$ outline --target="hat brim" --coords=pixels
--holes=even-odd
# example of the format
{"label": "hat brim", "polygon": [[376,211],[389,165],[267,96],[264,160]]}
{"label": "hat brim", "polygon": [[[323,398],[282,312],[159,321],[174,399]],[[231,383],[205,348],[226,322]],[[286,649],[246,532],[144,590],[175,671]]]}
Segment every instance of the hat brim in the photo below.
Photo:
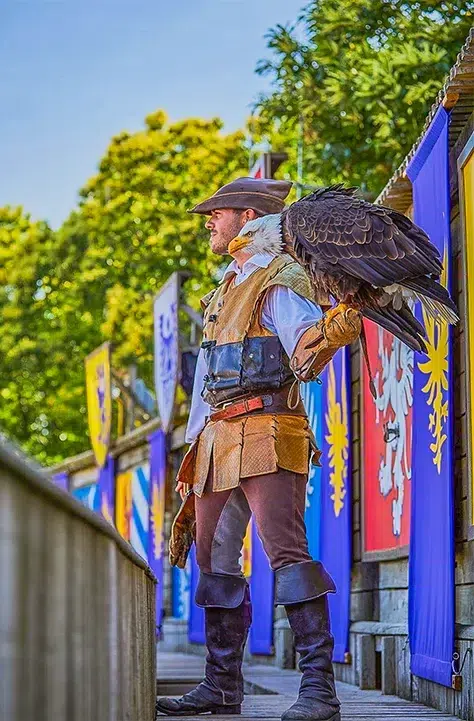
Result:
{"label": "hat brim", "polygon": [[235,192],[233,193],[224,193],[210,197],[187,211],[187,212],[196,214],[209,215],[215,210],[222,209],[238,209],[243,210],[252,209],[259,213],[265,214],[279,213],[284,209],[285,203],[281,200],[271,195],[255,192],[243,193]]}

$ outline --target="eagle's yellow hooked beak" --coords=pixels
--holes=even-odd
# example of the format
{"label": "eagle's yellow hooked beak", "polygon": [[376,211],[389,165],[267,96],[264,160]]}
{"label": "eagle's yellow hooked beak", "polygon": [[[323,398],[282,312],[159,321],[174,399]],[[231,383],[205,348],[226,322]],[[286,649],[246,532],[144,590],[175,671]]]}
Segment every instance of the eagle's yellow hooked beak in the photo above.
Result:
{"label": "eagle's yellow hooked beak", "polygon": [[228,249],[228,253],[231,254],[245,247],[249,244],[250,240],[248,237],[236,236],[229,244]]}

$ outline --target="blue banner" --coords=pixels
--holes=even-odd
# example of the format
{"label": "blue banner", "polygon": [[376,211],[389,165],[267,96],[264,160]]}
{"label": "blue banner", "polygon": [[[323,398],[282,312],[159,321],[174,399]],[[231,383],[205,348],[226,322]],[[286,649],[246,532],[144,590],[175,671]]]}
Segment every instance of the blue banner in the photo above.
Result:
{"label": "blue banner", "polygon": [[172,613],[173,617],[181,619],[188,620],[190,611],[190,597],[191,575],[191,561],[189,556],[184,570],[175,566],[172,569]]}
{"label": "blue banner", "polygon": [[107,455],[104,466],[100,468],[97,486],[97,492],[95,500],[95,510],[101,514],[108,522],[114,525],[113,521],[115,504],[115,460],[109,455]]}
{"label": "blue banner", "polygon": [[150,512],[150,506],[151,498],[150,467],[146,462],[133,468],[132,475],[132,509],[130,529],[130,542],[133,548],[147,561],[149,555],[150,533],[150,521],[153,516]]}
{"label": "blue banner", "polygon": [[190,551],[191,566],[190,591],[190,605],[188,629],[188,638],[191,643],[205,644],[205,619],[204,608],[197,606],[195,602],[195,594],[199,578],[199,569],[196,558],[196,549],[194,543]]}
{"label": "blue banner", "polygon": [[251,547],[252,551],[250,587],[253,621],[250,630],[250,651],[254,654],[271,655],[273,650],[274,588],[274,574],[270,566],[269,561],[257,532],[256,525],[252,518],[251,527]]}
{"label": "blue banner", "polygon": [[161,630],[163,607],[163,570],[164,536],[165,485],[166,473],[166,436],[163,430],[159,429],[149,437],[150,449],[150,482],[149,527],[148,560],[149,565],[157,579],[156,596],[156,623],[159,634]]}
{"label": "blue banner", "polygon": [[323,373],[323,428],[321,488],[321,548],[320,559],[335,581],[337,592],[328,596],[332,631],[335,640],[334,661],[344,663],[349,641],[352,535],[352,520],[351,511],[352,497],[350,460],[351,456],[350,449],[351,440],[350,433],[351,418],[350,395],[350,364],[348,347],[338,351]]}
{"label": "blue banner", "polygon": [[72,490],[72,495],[85,506],[91,510],[96,511],[97,509],[98,483],[93,483],[87,485],[76,488]]}
{"label": "blue banner", "polygon": [[[416,353],[414,383],[412,489],[412,507],[409,570],[409,629],[412,673],[447,686],[451,686],[452,670],[451,666],[454,643],[454,549],[453,502],[452,373],[452,349],[450,328],[445,322],[432,319],[418,302],[416,312],[427,330],[428,357]],[[407,174],[413,185],[414,221],[423,228],[440,251],[445,270],[442,283],[450,288],[450,260],[451,256],[448,146],[448,113],[441,106],[407,170]]]}
{"label": "blue banner", "polygon": [[[315,561],[320,559],[320,534],[321,512],[321,467],[311,464],[309,471],[306,498],[305,523],[307,531],[309,552]],[[309,422],[318,448],[322,450],[323,442],[323,388],[321,383],[311,382],[302,386],[301,393],[308,417]]]}

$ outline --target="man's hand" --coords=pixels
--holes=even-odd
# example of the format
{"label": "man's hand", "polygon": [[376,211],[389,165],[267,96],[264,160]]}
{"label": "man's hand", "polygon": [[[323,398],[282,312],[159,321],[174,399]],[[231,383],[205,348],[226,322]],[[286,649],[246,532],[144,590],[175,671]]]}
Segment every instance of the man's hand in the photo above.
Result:
{"label": "man's hand", "polygon": [[175,490],[180,494],[182,500],[185,496],[194,482],[194,471],[197,449],[197,437],[191,444],[183,459],[177,474]]}
{"label": "man's hand", "polygon": [[189,489],[189,485],[181,481],[178,481],[175,489],[180,495],[181,499],[183,500],[186,494]]}

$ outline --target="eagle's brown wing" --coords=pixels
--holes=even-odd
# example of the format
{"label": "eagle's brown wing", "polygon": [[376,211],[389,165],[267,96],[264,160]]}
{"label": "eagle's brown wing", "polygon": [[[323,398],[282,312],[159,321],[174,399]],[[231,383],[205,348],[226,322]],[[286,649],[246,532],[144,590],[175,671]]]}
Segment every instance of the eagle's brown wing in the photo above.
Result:
{"label": "eagle's brown wing", "polygon": [[347,189],[338,185],[320,189],[293,204],[284,212],[282,225],[285,243],[291,248],[294,255],[307,271],[316,289],[322,289],[341,301],[349,298],[361,308],[363,314],[397,336],[414,350],[424,351],[426,347],[423,338],[425,330],[413,314],[401,293],[387,295],[382,289],[396,284],[414,293],[434,316],[440,315],[450,322],[457,322],[457,310],[447,291],[438,281],[442,271],[441,255],[423,230],[402,214],[389,208],[374,205],[356,197],[354,188]]}
{"label": "eagle's brown wing", "polygon": [[369,203],[355,196],[355,190],[336,185],[321,189],[292,204],[285,212],[283,225],[286,242],[291,244],[297,256],[309,270],[339,275],[341,271],[377,287],[387,286],[404,280],[427,275],[437,278],[441,275],[442,265],[439,253],[426,234],[405,216],[391,209]]}

